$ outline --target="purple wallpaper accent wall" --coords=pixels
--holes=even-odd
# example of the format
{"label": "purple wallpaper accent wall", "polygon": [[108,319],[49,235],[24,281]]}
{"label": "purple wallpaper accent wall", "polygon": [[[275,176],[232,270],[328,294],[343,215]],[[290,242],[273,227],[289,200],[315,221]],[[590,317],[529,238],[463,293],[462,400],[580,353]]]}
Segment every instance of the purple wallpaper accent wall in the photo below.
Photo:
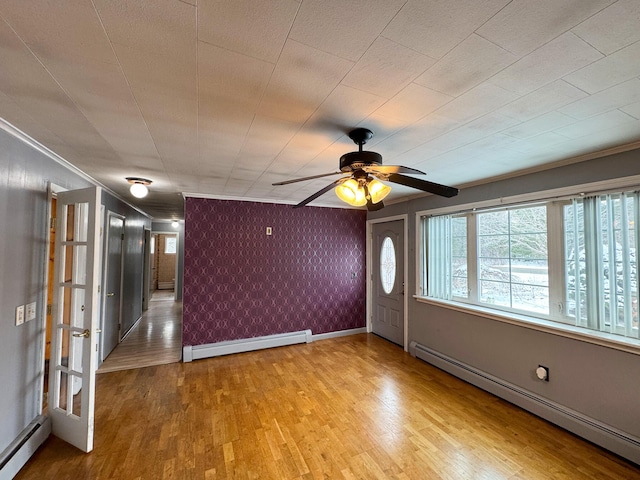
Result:
{"label": "purple wallpaper accent wall", "polygon": [[[288,205],[193,198],[187,197],[185,203],[185,241],[183,318],[183,345],[196,345],[310,329],[315,334],[365,327],[365,250],[366,212],[360,210],[308,207],[293,209]],[[272,228],[272,235],[266,235],[267,226]]]}

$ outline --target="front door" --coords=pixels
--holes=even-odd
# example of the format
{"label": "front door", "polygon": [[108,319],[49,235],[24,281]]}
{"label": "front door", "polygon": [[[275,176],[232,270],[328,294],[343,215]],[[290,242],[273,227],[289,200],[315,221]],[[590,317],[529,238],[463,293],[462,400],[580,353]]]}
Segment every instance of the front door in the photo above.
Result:
{"label": "front door", "polygon": [[107,243],[105,261],[106,278],[104,292],[104,316],[102,326],[102,349],[101,360],[105,359],[120,342],[121,304],[122,262],[122,248],[124,236],[124,218],[109,211],[107,223]]}
{"label": "front door", "polygon": [[373,282],[372,289],[373,297],[372,320],[372,332],[400,346],[404,346],[404,220],[396,221],[373,224]]}
{"label": "front door", "polygon": [[55,270],[54,275],[53,320],[49,382],[49,413],[52,424],[52,432],[61,439],[86,452],[92,451],[93,445],[95,378],[98,342],[99,288],[98,276],[99,270],[99,214],[101,189],[96,187],[58,193],[56,211],[57,231],[55,241]]}

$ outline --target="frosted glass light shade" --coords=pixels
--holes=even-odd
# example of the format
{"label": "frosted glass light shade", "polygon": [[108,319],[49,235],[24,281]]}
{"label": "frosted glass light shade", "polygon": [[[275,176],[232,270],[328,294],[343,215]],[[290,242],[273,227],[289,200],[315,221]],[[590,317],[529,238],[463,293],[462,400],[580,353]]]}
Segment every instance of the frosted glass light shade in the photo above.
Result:
{"label": "frosted glass light shade", "polygon": [[133,196],[137,198],[143,198],[148,194],[148,190],[147,186],[141,183],[133,183],[130,188],[130,191]]}
{"label": "frosted glass light shade", "polygon": [[365,197],[364,189],[359,184],[356,180],[352,178],[339,185],[334,189],[337,196],[346,203],[353,206],[362,206],[366,205],[367,201]]}
{"label": "frosted glass light shade", "polygon": [[139,198],[144,198],[148,193],[148,187],[153,181],[144,178],[136,177],[126,177],[126,180],[131,184],[130,188],[130,192],[134,197]]}
{"label": "frosted glass light shade", "polygon": [[369,194],[371,198],[372,203],[377,203],[383,200],[391,191],[391,187],[379,181],[374,179],[369,182],[368,186]]}

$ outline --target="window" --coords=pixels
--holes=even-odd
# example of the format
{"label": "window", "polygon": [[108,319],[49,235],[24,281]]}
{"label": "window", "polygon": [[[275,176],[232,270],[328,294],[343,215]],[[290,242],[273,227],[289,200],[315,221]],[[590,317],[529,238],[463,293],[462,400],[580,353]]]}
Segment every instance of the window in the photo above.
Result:
{"label": "window", "polygon": [[639,220],[638,192],[575,197],[570,199],[445,215],[421,217],[425,249],[420,296],[475,305],[629,337],[639,338],[638,288],[636,256]]}
{"label": "window", "polygon": [[478,268],[478,294],[480,303],[498,305],[511,309],[549,314],[547,235],[546,220],[546,206],[536,206],[532,207],[477,214]]}
{"label": "window", "polygon": [[175,236],[171,237],[167,236],[169,237],[165,237],[165,246],[164,253],[167,254],[176,254],[177,244],[177,240]]}
{"label": "window", "polygon": [[565,239],[565,262],[567,313],[578,325],[593,329],[629,336],[638,337],[638,293],[636,253],[637,249],[638,197],[635,193],[596,196],[574,201],[565,207],[564,218],[566,232]]}
{"label": "window", "polygon": [[385,237],[382,243],[380,257],[380,265],[381,281],[384,293],[389,294],[392,292],[394,286],[396,273],[396,256],[393,242],[390,237]]}

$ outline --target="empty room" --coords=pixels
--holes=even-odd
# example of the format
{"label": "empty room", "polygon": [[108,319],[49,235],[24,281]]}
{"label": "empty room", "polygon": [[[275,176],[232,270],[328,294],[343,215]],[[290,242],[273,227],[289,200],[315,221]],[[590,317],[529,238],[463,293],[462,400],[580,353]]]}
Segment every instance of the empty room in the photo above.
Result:
{"label": "empty room", "polygon": [[0,479],[72,479],[640,479],[640,320],[637,254],[640,248],[640,3],[636,0],[374,0],[366,1],[275,0],[0,0],[0,359]]}

